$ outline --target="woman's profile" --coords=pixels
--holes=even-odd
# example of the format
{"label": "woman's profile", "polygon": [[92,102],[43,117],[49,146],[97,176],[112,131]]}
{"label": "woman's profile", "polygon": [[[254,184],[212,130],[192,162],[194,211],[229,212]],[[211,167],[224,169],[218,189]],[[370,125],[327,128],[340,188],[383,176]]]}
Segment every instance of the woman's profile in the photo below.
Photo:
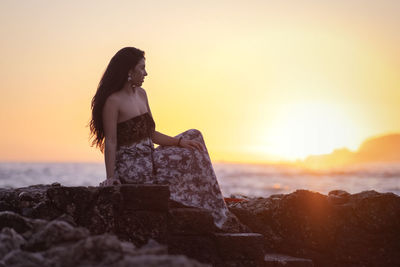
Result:
{"label": "woman's profile", "polygon": [[[145,66],[145,52],[133,47],[125,47],[118,51],[111,59],[100,81],[96,93],[91,101],[92,117],[89,123],[91,134],[94,138],[92,145],[98,147],[105,156],[106,178],[99,186],[105,186],[134,183],[152,183],[169,185],[171,194],[170,198],[185,205],[204,208],[210,210],[216,226],[223,229],[233,222],[237,222],[237,218],[230,213],[226,205],[214,172],[210,158],[200,131],[193,129],[188,130],[174,137],[170,137],[155,130],[155,123],[149,105],[146,92],[141,86],[147,74]],[[154,143],[160,145],[154,149]]]}

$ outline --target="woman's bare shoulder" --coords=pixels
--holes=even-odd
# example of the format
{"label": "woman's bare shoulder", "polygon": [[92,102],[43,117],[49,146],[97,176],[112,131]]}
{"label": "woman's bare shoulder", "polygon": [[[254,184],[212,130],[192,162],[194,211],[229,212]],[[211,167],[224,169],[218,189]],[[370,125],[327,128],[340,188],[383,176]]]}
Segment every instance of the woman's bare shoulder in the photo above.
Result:
{"label": "woman's bare shoulder", "polygon": [[106,101],[112,102],[116,104],[119,103],[120,103],[120,102],[123,98],[119,92],[115,92],[113,93],[109,96],[108,97]]}
{"label": "woman's bare shoulder", "polygon": [[147,101],[147,95],[145,90],[141,87],[137,87],[136,90],[137,90],[137,94],[139,97],[141,99],[145,101]]}
{"label": "woman's bare shoulder", "polygon": [[141,87],[137,87],[138,92],[142,94],[143,95],[147,95],[145,89]]}

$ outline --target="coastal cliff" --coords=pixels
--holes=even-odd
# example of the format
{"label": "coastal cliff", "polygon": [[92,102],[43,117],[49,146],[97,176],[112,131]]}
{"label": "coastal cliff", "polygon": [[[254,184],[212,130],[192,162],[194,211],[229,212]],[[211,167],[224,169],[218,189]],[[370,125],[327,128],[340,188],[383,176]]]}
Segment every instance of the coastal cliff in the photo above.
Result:
{"label": "coastal cliff", "polygon": [[302,189],[287,195],[274,195],[267,198],[236,199],[228,201],[229,208],[244,224],[232,226],[232,233],[225,233],[214,227],[210,213],[204,210],[181,205],[169,199],[168,186],[151,185],[143,186],[87,187],[65,187],[56,183],[51,185],[38,185],[14,189],[0,189],[0,266],[210,266],[316,266],[393,266],[400,265],[398,254],[400,250],[400,197],[391,193],[384,194],[373,191],[367,191],[352,195],[342,191],[332,191],[328,196]]}

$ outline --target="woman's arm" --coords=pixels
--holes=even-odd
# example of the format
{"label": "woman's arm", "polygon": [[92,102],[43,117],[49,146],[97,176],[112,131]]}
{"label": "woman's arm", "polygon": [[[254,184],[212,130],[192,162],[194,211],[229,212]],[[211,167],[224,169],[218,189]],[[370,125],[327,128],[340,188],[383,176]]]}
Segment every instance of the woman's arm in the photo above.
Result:
{"label": "woman's arm", "polygon": [[114,177],[115,160],[116,148],[116,143],[106,139],[105,142],[105,146],[104,155],[106,170],[106,175],[107,179],[110,179]]}
{"label": "woman's arm", "polygon": [[[163,134],[157,131],[155,131],[152,136],[152,141],[157,144],[164,146],[177,146],[179,141],[179,138],[170,137],[170,136]],[[181,141],[182,143],[182,140]]]}
{"label": "woman's arm", "polygon": [[116,127],[118,115],[118,109],[117,100],[110,96],[106,101],[104,106],[102,115],[103,121],[103,125],[105,140],[105,147],[104,152],[106,171],[106,180],[99,185],[112,185],[114,182],[119,183],[119,181],[114,180],[114,172],[116,155],[117,139],[117,132]]}
{"label": "woman's arm", "polygon": [[205,149],[201,143],[197,141],[193,140],[187,140],[182,138],[180,142],[179,143],[179,138],[171,137],[167,135],[161,133],[157,131],[155,131],[152,136],[152,140],[153,142],[162,146],[178,146],[178,141],[180,147],[190,148],[205,151]]}

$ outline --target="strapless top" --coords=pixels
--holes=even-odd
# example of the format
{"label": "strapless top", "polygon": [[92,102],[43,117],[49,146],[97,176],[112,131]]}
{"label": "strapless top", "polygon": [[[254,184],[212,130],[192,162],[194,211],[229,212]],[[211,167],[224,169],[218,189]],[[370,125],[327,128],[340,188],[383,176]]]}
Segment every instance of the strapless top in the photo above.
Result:
{"label": "strapless top", "polygon": [[124,145],[129,145],[135,142],[137,142],[147,137],[151,137],[155,130],[155,123],[149,112],[139,115],[125,121],[117,123],[117,147]]}

